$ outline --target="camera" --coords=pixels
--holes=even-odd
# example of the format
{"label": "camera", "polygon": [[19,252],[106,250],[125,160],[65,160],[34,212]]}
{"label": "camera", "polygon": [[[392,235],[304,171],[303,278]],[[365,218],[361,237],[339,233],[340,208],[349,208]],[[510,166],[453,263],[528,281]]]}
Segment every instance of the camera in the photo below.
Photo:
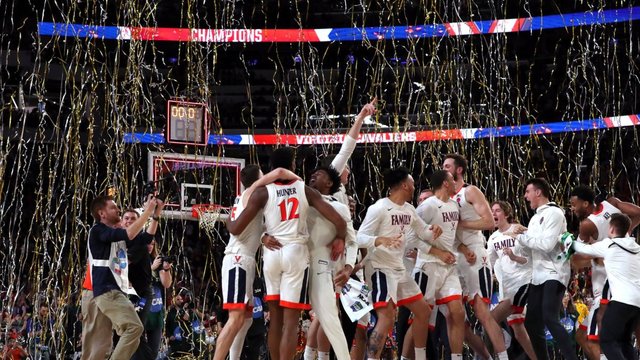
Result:
{"label": "camera", "polygon": [[146,200],[149,195],[153,195],[159,200],[164,201],[166,198],[166,194],[162,193],[157,193],[156,195],[156,183],[154,182],[149,182],[144,185],[143,192],[143,199]]}
{"label": "camera", "polygon": [[169,256],[160,256],[162,262],[167,262],[173,264],[177,262],[177,256],[173,255]]}
{"label": "camera", "polygon": [[174,175],[170,175],[145,183],[143,190],[143,201],[150,195],[155,195],[156,198],[163,201],[168,198],[174,198],[179,195],[180,190],[176,179]]}

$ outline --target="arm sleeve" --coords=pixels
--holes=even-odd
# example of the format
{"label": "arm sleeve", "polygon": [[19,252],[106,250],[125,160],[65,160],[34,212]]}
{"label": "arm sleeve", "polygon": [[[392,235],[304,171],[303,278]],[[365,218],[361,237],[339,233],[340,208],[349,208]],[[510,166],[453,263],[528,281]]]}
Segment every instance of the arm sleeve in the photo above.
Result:
{"label": "arm sleeve", "polygon": [[350,219],[347,223],[347,235],[345,241],[346,251],[345,264],[350,265],[353,267],[355,266],[358,250],[358,244],[356,240],[356,232],[353,226],[353,223]]}
{"label": "arm sleeve", "polygon": [[610,239],[605,239],[601,241],[594,244],[586,244],[582,242],[577,241],[573,242],[572,246],[576,253],[587,255],[595,257],[604,258],[606,250],[612,242]]}
{"label": "arm sleeve", "polygon": [[412,230],[418,238],[415,242],[415,247],[424,253],[428,254],[432,246],[433,240],[433,232],[429,229],[430,225],[425,222],[431,220],[430,214],[432,213],[428,211],[428,207],[424,206],[415,211],[415,215],[411,224]]}
{"label": "arm sleeve", "polygon": [[375,246],[375,242],[379,221],[378,219],[379,215],[378,207],[374,204],[368,208],[367,212],[363,221],[357,233],[357,243],[360,248],[371,248]]}
{"label": "arm sleeve", "polygon": [[416,216],[413,219],[411,226],[413,230],[419,238],[423,240],[423,241],[427,241],[431,243],[433,242],[433,232],[430,228],[430,225],[425,222],[422,217],[418,216],[416,212]]}
{"label": "arm sleeve", "polygon": [[154,240],[155,236],[150,234],[145,231],[144,231],[139,234],[139,235],[144,243],[148,245],[149,244]]}
{"label": "arm sleeve", "polygon": [[111,228],[105,225],[99,229],[95,229],[99,232],[96,238],[101,242],[109,243],[113,242],[126,241],[130,241],[126,230],[119,228]]}
{"label": "arm sleeve", "polygon": [[558,243],[558,238],[566,229],[566,225],[564,216],[559,209],[552,208],[553,211],[545,210],[545,220],[542,226],[542,232],[535,234],[524,233],[517,236],[517,240],[527,247],[533,249],[545,252],[549,252],[553,250]]}
{"label": "arm sleeve", "polygon": [[348,135],[344,136],[344,141],[341,147],[339,153],[335,157],[331,164],[332,167],[340,174],[342,173],[348,161],[355,149],[357,142],[357,140]]}
{"label": "arm sleeve", "polygon": [[339,204],[343,206],[336,207],[336,209],[344,219],[347,223],[347,228],[345,240],[345,246],[346,252],[345,261],[345,265],[349,265],[353,267],[355,265],[357,256],[358,248],[358,244],[356,238],[356,232],[353,225],[349,208],[343,204]]}

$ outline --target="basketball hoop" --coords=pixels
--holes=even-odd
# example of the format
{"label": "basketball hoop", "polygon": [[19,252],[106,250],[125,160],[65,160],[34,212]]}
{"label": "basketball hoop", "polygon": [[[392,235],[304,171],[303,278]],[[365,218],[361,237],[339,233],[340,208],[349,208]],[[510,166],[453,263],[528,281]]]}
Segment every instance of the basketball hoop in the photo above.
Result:
{"label": "basketball hoop", "polygon": [[214,231],[215,229],[216,222],[223,220],[222,211],[228,209],[222,206],[214,204],[196,204],[192,206],[192,216],[198,220],[200,227],[208,231]]}

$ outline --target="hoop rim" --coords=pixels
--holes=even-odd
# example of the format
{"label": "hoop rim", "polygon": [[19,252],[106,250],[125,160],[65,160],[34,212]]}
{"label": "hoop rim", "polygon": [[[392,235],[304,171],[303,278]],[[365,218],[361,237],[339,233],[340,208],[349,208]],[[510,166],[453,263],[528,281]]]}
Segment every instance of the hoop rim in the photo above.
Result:
{"label": "hoop rim", "polygon": [[200,219],[202,213],[218,213],[230,208],[217,204],[193,204],[192,207],[192,216],[196,219]]}

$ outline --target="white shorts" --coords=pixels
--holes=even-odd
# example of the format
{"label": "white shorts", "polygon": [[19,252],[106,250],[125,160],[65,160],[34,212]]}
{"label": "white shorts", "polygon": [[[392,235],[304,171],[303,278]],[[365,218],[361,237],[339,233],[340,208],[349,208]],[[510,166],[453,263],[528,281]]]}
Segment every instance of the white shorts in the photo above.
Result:
{"label": "white shorts", "polygon": [[418,286],[408,273],[404,270],[398,270],[375,268],[371,268],[365,272],[368,274],[368,284],[372,290],[371,292],[373,305],[374,309],[387,306],[390,301],[398,306],[415,302],[423,298],[423,296]]}
{"label": "white shorts", "polygon": [[308,248],[306,244],[287,244],[278,250],[270,250],[265,248],[263,253],[264,273],[267,294],[265,297],[265,301],[279,301],[280,306],[293,309],[308,310],[310,309],[308,290],[309,280],[309,272],[310,258]]}
{"label": "white shorts", "polygon": [[413,277],[427,301],[431,304],[439,305],[446,304],[451,301],[462,299],[462,290],[457,269],[454,265],[444,265],[432,262],[418,264],[419,267],[414,268]]}
{"label": "white shorts", "polygon": [[585,317],[579,327],[586,332],[588,341],[599,341],[599,330],[597,324],[597,318],[600,308],[600,298],[595,298],[592,305],[589,310],[589,314]]}
{"label": "white shorts", "polygon": [[240,309],[249,309],[253,307],[253,286],[256,268],[256,263],[254,257],[238,254],[228,254],[224,256],[222,264],[222,280],[223,302],[223,309],[231,310]]}
{"label": "white shorts", "polygon": [[468,302],[473,302],[476,295],[479,295],[483,302],[490,305],[490,300],[492,293],[492,287],[493,283],[492,272],[487,251],[483,246],[474,246],[468,248],[476,254],[476,260],[474,264],[470,265],[463,254],[458,254],[457,262],[458,270],[460,274],[463,294]]}
{"label": "white shorts", "polygon": [[499,302],[508,301],[512,307],[512,314],[507,317],[507,323],[511,325],[519,323],[524,323],[525,317],[525,309],[528,297],[528,292],[530,284],[525,284],[518,287],[504,287],[501,283],[499,286]]}

